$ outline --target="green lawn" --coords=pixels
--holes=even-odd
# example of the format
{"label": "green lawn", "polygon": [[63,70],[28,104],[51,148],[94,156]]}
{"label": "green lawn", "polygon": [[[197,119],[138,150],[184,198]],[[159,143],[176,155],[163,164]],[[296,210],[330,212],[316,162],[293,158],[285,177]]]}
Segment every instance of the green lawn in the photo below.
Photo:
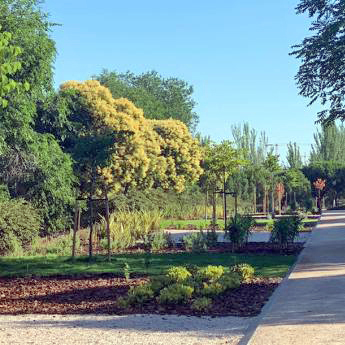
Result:
{"label": "green lawn", "polygon": [[229,266],[238,263],[249,263],[254,267],[257,275],[268,277],[283,277],[295,260],[296,256],[262,255],[248,255],[225,253],[218,254],[214,253],[180,253],[178,254],[152,254],[151,259],[151,263],[147,271],[145,267],[145,254],[119,254],[113,257],[112,262],[107,262],[105,258],[100,256],[95,257],[93,262],[89,263],[87,257],[79,257],[73,263],[66,257],[53,256],[45,257],[4,257],[0,258],[0,277],[15,277],[31,275],[43,276],[71,274],[75,275],[82,274],[109,273],[114,273],[118,274],[122,272],[122,267],[126,261],[129,265],[132,272],[154,275],[163,273],[169,266],[178,265],[194,264],[200,266],[211,265],[220,265]]}

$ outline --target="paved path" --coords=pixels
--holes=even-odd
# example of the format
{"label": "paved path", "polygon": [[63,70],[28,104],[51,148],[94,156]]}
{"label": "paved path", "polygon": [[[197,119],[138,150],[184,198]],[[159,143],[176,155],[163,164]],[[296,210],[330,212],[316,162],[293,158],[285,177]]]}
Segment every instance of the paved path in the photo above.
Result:
{"label": "paved path", "polygon": [[[258,319],[258,325],[249,341],[244,339],[240,344],[257,345],[322,345],[345,344],[345,211],[330,211],[324,213],[320,222],[313,232],[308,242],[291,274],[280,286],[276,291]],[[255,325],[249,328],[247,337],[249,337]]]}

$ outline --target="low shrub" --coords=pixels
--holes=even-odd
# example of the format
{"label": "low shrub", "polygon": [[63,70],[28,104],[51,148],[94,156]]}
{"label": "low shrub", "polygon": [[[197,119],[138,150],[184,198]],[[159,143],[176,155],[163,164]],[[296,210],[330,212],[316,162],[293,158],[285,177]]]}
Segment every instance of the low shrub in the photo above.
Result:
{"label": "low shrub", "polygon": [[219,280],[224,273],[224,267],[222,266],[216,266],[208,265],[210,266],[203,267],[199,269],[198,270],[196,273],[196,278],[197,280],[206,281],[215,281]]}
{"label": "low shrub", "polygon": [[[34,240],[30,248],[27,253],[28,255],[37,256],[35,255],[41,256],[52,255],[67,256],[71,255],[72,248],[73,234],[69,233],[70,234],[61,235],[57,237],[47,237]],[[80,247],[80,239],[78,235],[76,238],[76,250],[78,251]]]}
{"label": "low shrub", "polygon": [[218,235],[215,230],[207,230],[206,235],[206,243],[208,248],[216,247],[218,242]]}
{"label": "low shrub", "polygon": [[41,227],[41,219],[35,208],[29,203],[21,199],[13,199],[11,200],[4,200],[0,201],[0,255],[8,255],[15,249],[28,247],[38,235]]}
{"label": "low shrub", "polygon": [[293,243],[299,232],[299,228],[302,226],[302,222],[301,218],[297,216],[287,217],[278,219],[274,224],[273,229],[271,233],[270,241],[274,243],[278,243],[282,248],[286,248],[289,243]]}
{"label": "low shrub", "polygon": [[207,240],[205,234],[201,231],[199,232],[194,232],[184,236],[182,240],[184,245],[185,249],[194,252],[202,252],[207,250],[208,249]]}
{"label": "low shrub", "polygon": [[181,284],[174,284],[169,286],[162,289],[158,298],[159,303],[164,304],[183,304],[188,302],[191,298],[194,291],[194,288],[190,286]]}
{"label": "low shrub", "polygon": [[224,290],[228,290],[236,288],[240,286],[242,281],[241,277],[239,274],[231,272],[227,272],[219,279],[219,283],[226,289]]}
{"label": "low shrub", "polygon": [[242,264],[238,264],[230,268],[230,272],[237,273],[242,281],[248,281],[252,279],[254,275],[255,270],[254,269],[251,265],[244,263]]}
{"label": "low shrub", "polygon": [[212,300],[211,298],[203,297],[199,297],[194,300],[191,306],[192,309],[196,311],[207,311],[210,307],[212,304]]}
{"label": "low shrub", "polygon": [[176,266],[168,269],[166,276],[172,283],[182,283],[188,280],[192,275],[185,267],[181,266]]}
{"label": "low shrub", "polygon": [[146,241],[148,247],[150,251],[155,252],[171,247],[173,243],[170,234],[163,232],[159,231],[161,232],[155,232],[149,235]]}
{"label": "low shrub", "polygon": [[211,283],[203,283],[203,287],[204,288],[200,289],[200,294],[204,296],[212,296],[214,297],[220,294],[226,290],[226,287],[219,282],[213,282]]}
{"label": "low shrub", "polygon": [[128,300],[129,304],[133,305],[136,304],[142,304],[146,302],[154,297],[154,292],[149,284],[145,284],[134,287],[131,287],[128,293]]}
{"label": "low shrub", "polygon": [[241,264],[227,269],[222,266],[212,266],[202,267],[192,266],[188,268],[179,266],[169,268],[167,272],[164,276],[152,277],[150,283],[129,289],[127,299],[118,299],[118,305],[125,308],[127,306],[144,303],[155,297],[160,304],[184,304],[190,302],[192,310],[201,311],[206,311],[212,304],[212,299],[230,289],[236,288],[240,285],[242,281],[250,279],[254,273],[254,269],[249,265],[245,264]]}
{"label": "low shrub", "polygon": [[239,214],[231,218],[229,224],[225,230],[225,238],[229,239],[233,245],[236,248],[241,246],[248,241],[248,238],[251,232],[252,227],[256,224],[253,218],[249,216],[244,216]]}

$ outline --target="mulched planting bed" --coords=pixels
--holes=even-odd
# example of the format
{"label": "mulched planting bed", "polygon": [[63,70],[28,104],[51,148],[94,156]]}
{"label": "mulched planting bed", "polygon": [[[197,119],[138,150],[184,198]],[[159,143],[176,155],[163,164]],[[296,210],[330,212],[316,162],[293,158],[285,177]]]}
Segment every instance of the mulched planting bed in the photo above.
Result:
{"label": "mulched planting bed", "polygon": [[24,278],[0,278],[0,314],[84,314],[88,313],[99,314],[115,314],[119,315],[139,313],[144,314],[165,314],[202,315],[219,316],[254,316],[259,314],[262,308],[282,279],[278,278],[270,278],[256,277],[250,282],[244,283],[238,288],[230,290],[216,298],[209,312],[201,313],[191,310],[190,305],[170,306],[161,306],[154,300],[142,306],[132,307],[125,310],[118,307],[115,300],[121,296],[125,296],[130,286],[138,285],[149,279],[145,277],[134,278],[127,281],[123,278],[103,274],[98,276],[90,277],[64,277]]}

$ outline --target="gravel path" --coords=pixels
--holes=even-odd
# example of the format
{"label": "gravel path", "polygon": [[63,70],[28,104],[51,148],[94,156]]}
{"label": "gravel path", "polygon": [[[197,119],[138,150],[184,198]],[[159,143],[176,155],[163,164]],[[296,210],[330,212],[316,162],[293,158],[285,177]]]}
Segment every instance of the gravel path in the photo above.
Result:
{"label": "gravel path", "polygon": [[89,345],[164,345],[216,345],[220,344],[237,345],[252,318],[226,317],[220,318],[150,315],[107,316],[93,315],[76,315],[72,316],[50,315],[26,315],[14,316],[0,315],[0,344],[23,345],[65,345],[69,344],[78,345],[82,344]]}

